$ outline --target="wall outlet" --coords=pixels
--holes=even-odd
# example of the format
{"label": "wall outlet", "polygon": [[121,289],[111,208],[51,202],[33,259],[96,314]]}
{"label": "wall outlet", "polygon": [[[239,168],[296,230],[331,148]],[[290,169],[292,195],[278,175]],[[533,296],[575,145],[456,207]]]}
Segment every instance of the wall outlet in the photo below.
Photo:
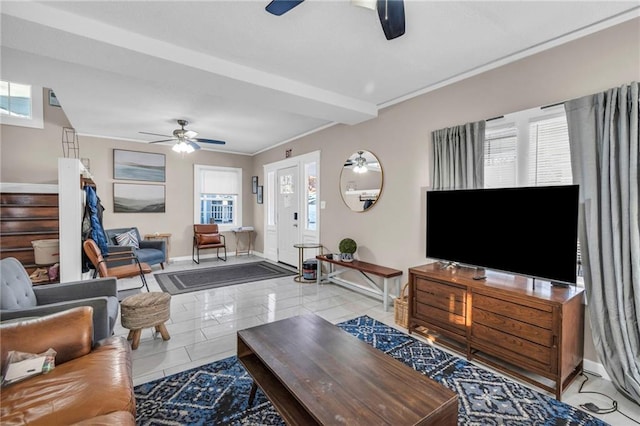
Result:
{"label": "wall outlet", "polygon": [[321,209],[325,209],[326,207],[326,201],[321,201],[320,203],[320,207]]}

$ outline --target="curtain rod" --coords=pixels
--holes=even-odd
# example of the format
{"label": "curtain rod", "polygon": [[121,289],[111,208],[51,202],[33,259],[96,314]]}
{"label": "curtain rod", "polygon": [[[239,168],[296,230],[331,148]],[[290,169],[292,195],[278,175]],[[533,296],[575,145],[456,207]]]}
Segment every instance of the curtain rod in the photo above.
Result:
{"label": "curtain rod", "polygon": [[564,105],[565,102],[563,101],[564,102],[560,102],[540,107],[542,110],[550,108],[561,105]]}
{"label": "curtain rod", "polygon": [[[566,102],[562,101],[564,102],[558,102],[556,103],[543,106],[540,107],[541,111],[542,110],[550,108],[561,105],[562,105]],[[487,122],[504,118],[504,115],[499,115],[501,116],[498,116],[486,119],[483,121]]]}

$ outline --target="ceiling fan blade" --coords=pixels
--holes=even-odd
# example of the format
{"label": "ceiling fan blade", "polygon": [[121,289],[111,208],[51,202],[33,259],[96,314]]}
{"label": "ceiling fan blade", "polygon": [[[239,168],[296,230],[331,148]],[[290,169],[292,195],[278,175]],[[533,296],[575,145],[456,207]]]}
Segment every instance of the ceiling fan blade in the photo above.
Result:
{"label": "ceiling fan blade", "polygon": [[147,142],[150,143],[156,143],[167,142],[177,140],[173,138],[170,139],[162,140]]}
{"label": "ceiling fan blade", "polygon": [[197,138],[193,138],[193,140],[199,142],[203,143],[218,144],[223,145],[227,143],[224,141],[208,139]]}
{"label": "ceiling fan blade", "polygon": [[192,139],[196,137],[198,133],[194,131],[190,130],[185,130],[184,133],[184,137],[188,139]]}
{"label": "ceiling fan blade", "polygon": [[391,40],[401,36],[405,33],[405,19],[404,4],[403,0],[377,0],[377,10],[380,21],[387,40]]}
{"label": "ceiling fan blade", "polygon": [[140,134],[144,134],[158,136],[167,137],[171,137],[173,136],[167,135],[154,133],[146,132],[139,132]]}
{"label": "ceiling fan blade", "polygon": [[199,150],[202,148],[199,145],[194,142],[190,141],[186,141],[187,144],[191,146],[194,150]]}
{"label": "ceiling fan blade", "polygon": [[265,10],[273,15],[280,16],[289,11],[304,1],[302,0],[272,0],[265,8]]}

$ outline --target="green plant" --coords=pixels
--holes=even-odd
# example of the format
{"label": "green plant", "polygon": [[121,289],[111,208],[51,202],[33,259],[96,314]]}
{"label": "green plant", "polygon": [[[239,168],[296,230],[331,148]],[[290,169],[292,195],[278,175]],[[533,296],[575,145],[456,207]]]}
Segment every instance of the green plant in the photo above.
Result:
{"label": "green plant", "polygon": [[345,238],[340,241],[339,245],[339,249],[341,253],[348,253],[352,254],[356,252],[357,248],[357,244],[353,239],[349,238]]}

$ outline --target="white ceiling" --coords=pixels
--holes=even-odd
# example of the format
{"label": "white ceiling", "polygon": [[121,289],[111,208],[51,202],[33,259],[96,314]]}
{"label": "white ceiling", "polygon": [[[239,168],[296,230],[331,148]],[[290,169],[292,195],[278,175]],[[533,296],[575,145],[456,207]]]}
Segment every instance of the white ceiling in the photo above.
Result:
{"label": "white ceiling", "polygon": [[188,129],[199,132],[198,137],[225,140],[228,144],[202,146],[225,152],[252,154],[336,123],[355,124],[375,118],[379,108],[638,16],[640,1],[405,1],[406,35],[387,42],[375,12],[351,5],[349,1],[306,1],[280,18],[264,12],[267,1],[129,1],[1,2],[1,79],[53,88],[70,121],[80,134],[140,141],[156,140],[154,136],[140,135],[140,131],[171,135],[178,118],[189,120]]}

